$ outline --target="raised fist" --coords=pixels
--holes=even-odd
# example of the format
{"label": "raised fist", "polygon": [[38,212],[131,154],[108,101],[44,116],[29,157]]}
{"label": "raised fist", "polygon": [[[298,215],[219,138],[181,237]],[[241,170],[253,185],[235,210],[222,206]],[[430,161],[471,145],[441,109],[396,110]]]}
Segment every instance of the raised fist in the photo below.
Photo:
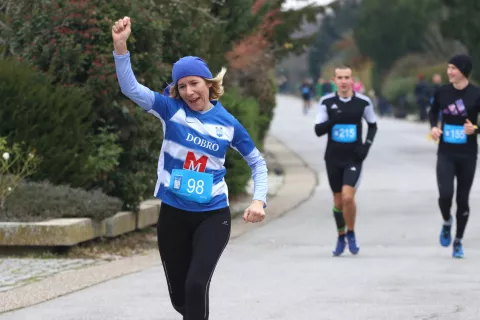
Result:
{"label": "raised fist", "polygon": [[114,42],[119,41],[124,41],[126,42],[131,32],[131,22],[129,17],[125,17],[122,19],[118,19],[120,20],[116,21],[112,28],[112,37]]}

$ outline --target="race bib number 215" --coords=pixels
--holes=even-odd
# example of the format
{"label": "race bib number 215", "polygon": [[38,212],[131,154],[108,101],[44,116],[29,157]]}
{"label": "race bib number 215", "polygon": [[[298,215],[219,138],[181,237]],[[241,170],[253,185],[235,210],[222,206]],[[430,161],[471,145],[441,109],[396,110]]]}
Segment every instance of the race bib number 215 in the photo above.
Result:
{"label": "race bib number 215", "polygon": [[344,143],[351,143],[356,141],[357,139],[357,129],[355,124],[337,124],[333,126],[332,131],[332,140],[337,142]]}

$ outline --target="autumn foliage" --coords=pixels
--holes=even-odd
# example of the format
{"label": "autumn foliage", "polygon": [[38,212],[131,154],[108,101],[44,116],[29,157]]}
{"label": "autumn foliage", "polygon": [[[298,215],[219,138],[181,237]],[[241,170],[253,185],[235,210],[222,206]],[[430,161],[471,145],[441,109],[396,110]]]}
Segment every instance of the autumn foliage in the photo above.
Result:
{"label": "autumn foliage", "polygon": [[[236,69],[247,69],[256,65],[262,62],[262,60],[271,48],[272,44],[271,38],[275,29],[275,27],[281,23],[280,19],[278,18],[279,8],[275,8],[268,11],[264,17],[263,21],[255,32],[238,42],[231,51],[226,54],[226,56],[231,68]],[[265,0],[256,0],[256,1],[252,8],[252,13],[257,14],[265,3]]]}

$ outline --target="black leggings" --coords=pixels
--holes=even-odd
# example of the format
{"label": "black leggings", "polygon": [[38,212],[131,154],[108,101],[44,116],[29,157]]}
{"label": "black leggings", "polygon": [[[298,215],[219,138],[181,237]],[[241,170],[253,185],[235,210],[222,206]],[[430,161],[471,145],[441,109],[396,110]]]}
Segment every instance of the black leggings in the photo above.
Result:
{"label": "black leggings", "polygon": [[437,181],[439,192],[439,197],[438,202],[444,221],[450,220],[451,216],[450,210],[452,205],[452,200],[454,192],[454,178],[457,177],[457,188],[456,193],[457,213],[456,211],[457,225],[456,238],[462,239],[468,221],[470,209],[469,206],[469,195],[473,182],[476,169],[476,157],[458,157],[439,154],[437,160]]}
{"label": "black leggings", "polygon": [[180,210],[166,204],[162,203],[157,228],[158,246],[168,286],[171,301],[175,310],[182,314],[184,320],[204,320],[209,318],[209,286],[216,265],[230,238],[231,220],[229,207],[217,210],[205,212],[191,212]]}

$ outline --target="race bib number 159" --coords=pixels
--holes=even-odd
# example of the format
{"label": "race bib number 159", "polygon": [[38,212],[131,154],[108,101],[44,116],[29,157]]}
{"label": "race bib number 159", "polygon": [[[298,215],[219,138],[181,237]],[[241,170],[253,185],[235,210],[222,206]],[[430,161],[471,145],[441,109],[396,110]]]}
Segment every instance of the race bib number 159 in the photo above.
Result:
{"label": "race bib number 159", "polygon": [[443,135],[443,139],[445,143],[460,144],[465,144],[467,140],[467,136],[464,131],[464,127],[461,125],[453,125],[445,124],[444,126]]}

